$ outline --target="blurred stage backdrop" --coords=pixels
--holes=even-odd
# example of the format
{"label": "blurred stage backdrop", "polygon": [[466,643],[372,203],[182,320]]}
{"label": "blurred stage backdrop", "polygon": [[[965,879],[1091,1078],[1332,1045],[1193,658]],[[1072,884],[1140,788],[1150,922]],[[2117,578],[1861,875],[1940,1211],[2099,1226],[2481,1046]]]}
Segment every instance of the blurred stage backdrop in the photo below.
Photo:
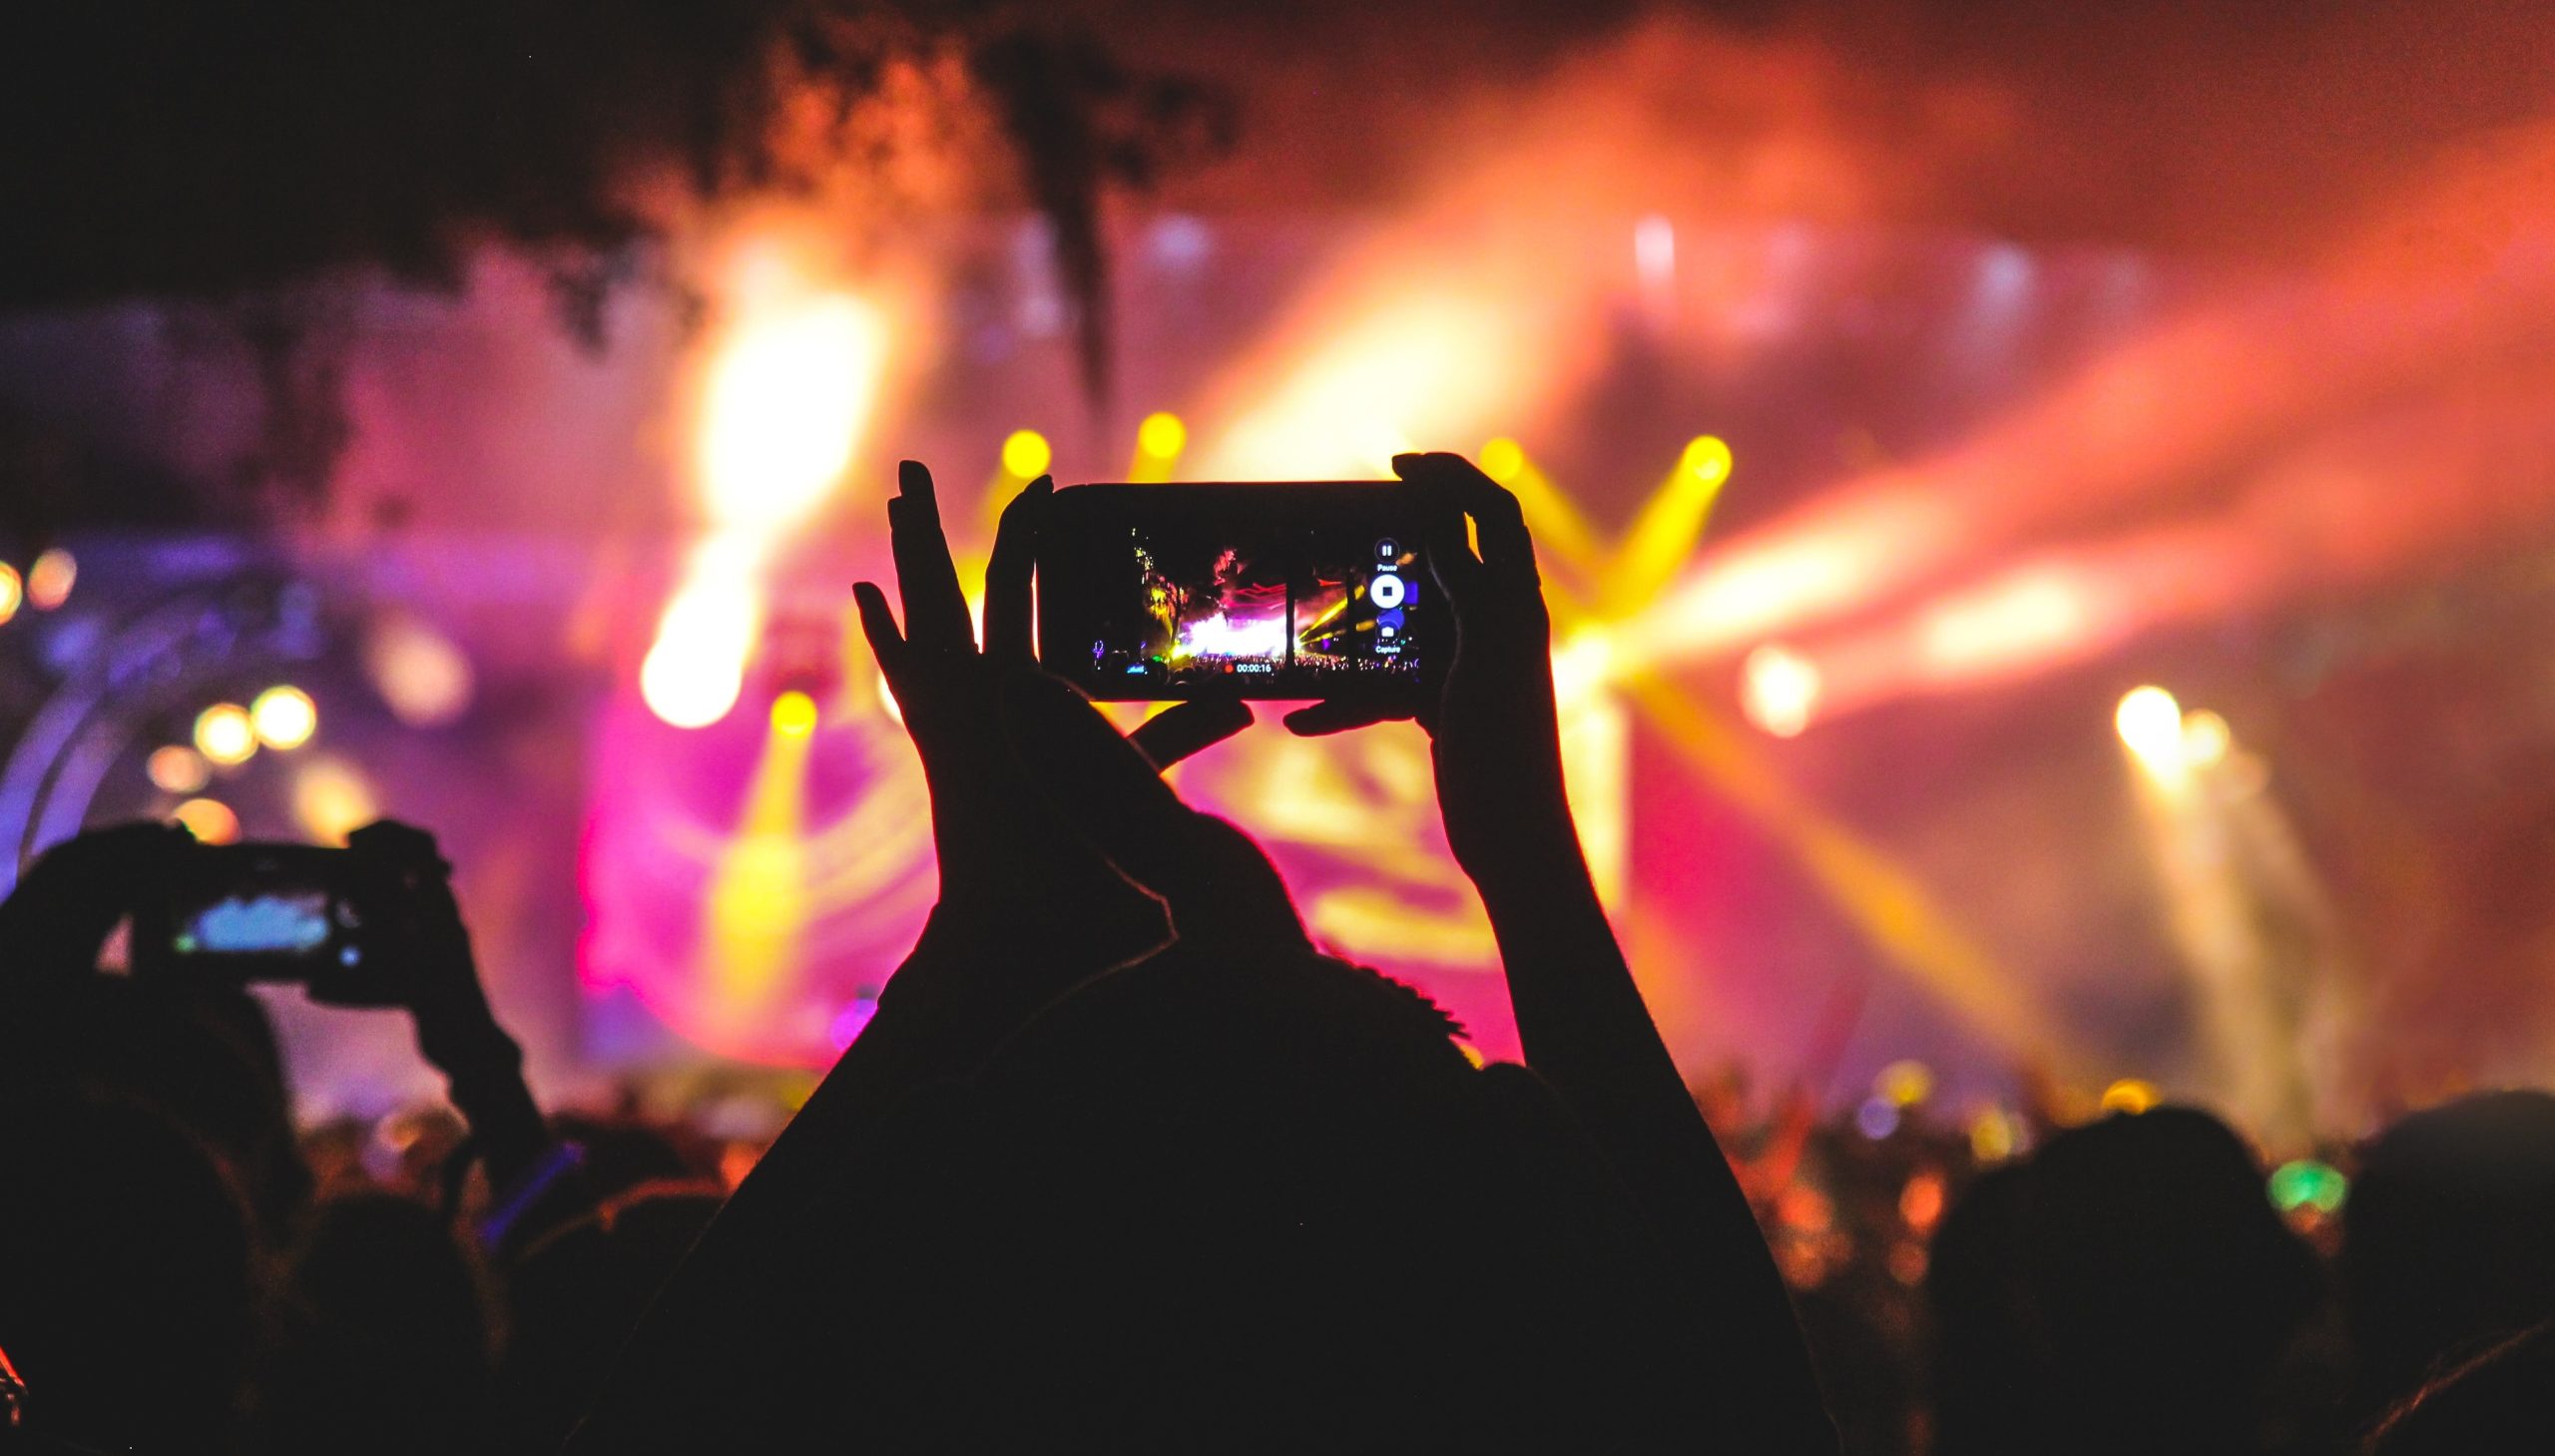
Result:
{"label": "blurred stage backdrop", "polygon": [[[1892,183],[1812,127],[1708,156],[1645,102],[1674,66],[1726,43],[1651,30],[1538,84],[1478,146],[1450,147],[1383,201],[1255,208],[1246,185],[1106,211],[1104,292],[1036,208],[982,209],[856,230],[804,198],[719,207],[619,255],[631,278],[573,297],[538,255],[490,243],[442,289],[341,268],[279,295],[288,348],[198,303],[125,298],[0,314],[9,469],[91,498],[58,531],[13,525],[0,586],[0,837],[15,858],[90,822],[177,813],[202,835],[332,839],[378,811],[433,827],[452,856],[498,1003],[555,1091],[709,1058],[815,1068],[855,1037],[934,896],[920,777],[849,614],[849,582],[886,573],[883,505],[899,456],[933,464],[964,570],[979,574],[995,506],[1024,480],[1372,477],[1401,448],[1463,449],[1526,500],[1552,594],[1574,809],[1637,972],[1680,1059],[1845,1103],[1903,1095],[1917,1063],[1935,1096],[1985,1114],[2026,1094],[2089,1099],[2126,1078],[2225,1108],[2269,1141],[2294,1143],[2468,1081],[2555,1074],[2555,1006],[2539,968],[2555,942],[2555,216],[2524,199],[2555,147],[2525,138],[2423,169],[2277,257],[2139,237],[2012,237],[1883,203]],[[1515,1051],[1485,923],[1438,836],[1424,738],[1408,727],[1307,743],[1264,727],[1178,770],[1181,789],[1268,843],[1325,945],[1422,986],[1494,1057]],[[313,1108],[376,1111],[426,1087],[395,1017],[303,1008],[276,998]],[[278,437],[316,458],[315,487],[257,514],[167,504],[275,493]]]}

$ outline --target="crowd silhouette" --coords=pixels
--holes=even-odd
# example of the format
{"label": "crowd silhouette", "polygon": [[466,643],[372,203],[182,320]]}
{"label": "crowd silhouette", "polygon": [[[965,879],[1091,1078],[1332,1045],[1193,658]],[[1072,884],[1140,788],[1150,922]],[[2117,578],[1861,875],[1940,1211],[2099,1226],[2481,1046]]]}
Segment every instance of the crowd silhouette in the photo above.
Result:
{"label": "crowd silhouette", "polygon": [[[1448,844],[1489,911],[1524,1059],[1480,1066],[1424,995],[1317,948],[1269,860],[1241,828],[1185,805],[1161,771],[1253,724],[1241,704],[1183,704],[1128,736],[1034,662],[1031,547],[1053,486],[1032,483],[1003,515],[977,631],[942,533],[929,472],[908,462],[889,508],[897,597],[863,583],[856,605],[927,777],[941,899],[866,1028],[734,1191],[683,1130],[543,1114],[487,1001],[445,865],[427,834],[385,822],[350,839],[392,993],[467,1130],[393,1174],[356,1174],[293,1124],[285,1068],[259,1003],[238,988],[118,964],[110,940],[193,849],[183,829],[137,824],[87,832],[40,858],[0,910],[0,1451],[574,1452],[1058,1449],[1869,1452],[2463,1452],[2546,1450],[2555,1431],[2555,1097],[2484,1094],[2409,1117],[2368,1142],[2329,1252],[2284,1221],[2251,1146],[2205,1112],[2166,1107],[2055,1132],[2025,1157],[1967,1169],[1902,1217],[1932,1234],[1891,1318],[1847,1276],[1802,1278],[1767,1239],[1779,1192],[1747,1185],[1664,1048],[1599,904],[1564,799],[1547,616],[1518,503],[1462,459],[1432,453],[1394,462],[1445,528],[1428,555],[1460,639],[1440,694],[1407,708],[1429,734]],[[1294,733],[1355,731],[1389,710],[1336,703],[1289,715]]]}

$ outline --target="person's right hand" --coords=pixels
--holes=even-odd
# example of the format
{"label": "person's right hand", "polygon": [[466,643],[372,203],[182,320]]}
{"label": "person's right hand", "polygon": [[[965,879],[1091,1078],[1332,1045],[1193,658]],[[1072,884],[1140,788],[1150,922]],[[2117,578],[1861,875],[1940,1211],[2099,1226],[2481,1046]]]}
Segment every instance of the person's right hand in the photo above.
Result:
{"label": "person's right hand", "polygon": [[1529,535],[1516,498],[1458,454],[1431,453],[1395,456],[1394,471],[1427,499],[1434,518],[1457,524],[1469,516],[1480,547],[1477,556],[1457,529],[1427,543],[1427,561],[1455,620],[1455,648],[1438,701],[1411,715],[1348,702],[1318,704],[1287,715],[1284,725],[1298,735],[1321,735],[1397,717],[1415,717],[1431,734],[1436,785],[1450,850],[1473,879],[1530,877],[1548,871],[1556,853],[1578,854],[1564,784],[1550,647],[1551,628]]}

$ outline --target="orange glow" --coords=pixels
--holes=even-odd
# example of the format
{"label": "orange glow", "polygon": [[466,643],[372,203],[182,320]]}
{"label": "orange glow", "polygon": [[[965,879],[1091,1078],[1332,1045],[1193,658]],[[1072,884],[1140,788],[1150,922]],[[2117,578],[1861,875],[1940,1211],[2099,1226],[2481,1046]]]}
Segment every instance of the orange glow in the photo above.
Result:
{"label": "orange glow", "polygon": [[171,816],[178,822],[184,825],[199,842],[209,844],[230,844],[238,839],[241,827],[236,813],[227,805],[218,800],[196,797],[179,804]]}
{"label": "orange glow", "polygon": [[154,785],[172,794],[191,794],[204,788],[210,779],[209,765],[203,755],[193,748],[177,744],[169,744],[156,749],[147,760],[146,771]]}
{"label": "orange glow", "polygon": [[73,590],[77,575],[77,562],[67,548],[55,547],[42,552],[30,566],[25,579],[26,600],[39,611],[55,611],[65,603]]}
{"label": "orange glow", "polygon": [[327,845],[342,844],[349,833],[381,817],[371,787],[356,769],[333,758],[319,757],[302,765],[293,784],[293,813],[304,832],[314,842]]}
{"label": "orange glow", "polygon": [[23,582],[16,568],[4,562],[0,562],[0,625],[4,625],[15,617],[25,597]]}

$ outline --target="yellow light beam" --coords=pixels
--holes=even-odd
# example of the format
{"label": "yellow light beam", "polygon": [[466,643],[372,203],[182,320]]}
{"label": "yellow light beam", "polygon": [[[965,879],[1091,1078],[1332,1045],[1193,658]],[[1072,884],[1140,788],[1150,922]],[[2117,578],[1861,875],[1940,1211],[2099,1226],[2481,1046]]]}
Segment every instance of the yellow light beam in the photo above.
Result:
{"label": "yellow light beam", "polygon": [[1920,884],[1852,831],[1819,811],[1759,764],[1745,735],[1646,669],[1619,679],[1629,695],[1705,784],[1730,798],[1785,844],[1862,938],[2011,1054],[2064,1062],[2072,1051],[2044,1010],[2034,1004],[2022,984],[1936,906]]}
{"label": "yellow light beam", "polygon": [[736,834],[728,841],[712,879],[704,944],[705,978],[715,991],[709,1018],[725,1032],[742,1032],[757,1025],[772,994],[786,985],[797,963],[809,905],[804,821],[805,767],[813,732],[793,730],[815,713],[804,695],[789,694],[775,704],[774,728],[766,739]]}
{"label": "yellow light beam", "polygon": [[1684,459],[1654,493],[1626,535],[1605,578],[1605,599],[1610,616],[1625,617],[1654,601],[1692,556],[1708,525],[1710,514],[1730,474],[1729,450],[1718,439],[1705,435],[1689,446]]}

